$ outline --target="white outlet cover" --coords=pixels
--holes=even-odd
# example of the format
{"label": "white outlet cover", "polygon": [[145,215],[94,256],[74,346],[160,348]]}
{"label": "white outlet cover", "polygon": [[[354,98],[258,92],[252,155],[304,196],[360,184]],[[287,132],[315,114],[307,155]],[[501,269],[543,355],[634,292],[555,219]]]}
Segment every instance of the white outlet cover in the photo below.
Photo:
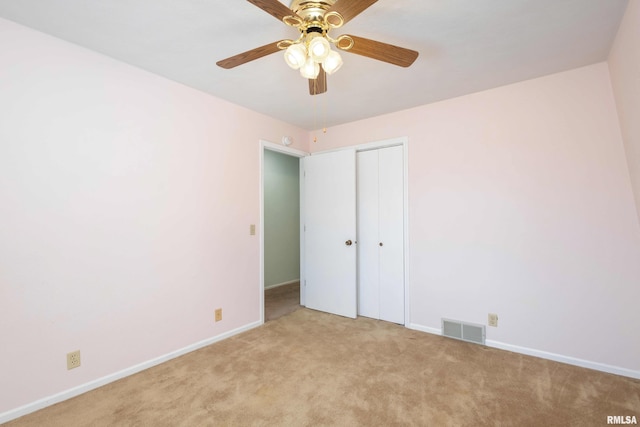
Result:
{"label": "white outlet cover", "polygon": [[493,313],[489,313],[488,316],[488,325],[493,327],[497,327],[498,323],[498,315]]}

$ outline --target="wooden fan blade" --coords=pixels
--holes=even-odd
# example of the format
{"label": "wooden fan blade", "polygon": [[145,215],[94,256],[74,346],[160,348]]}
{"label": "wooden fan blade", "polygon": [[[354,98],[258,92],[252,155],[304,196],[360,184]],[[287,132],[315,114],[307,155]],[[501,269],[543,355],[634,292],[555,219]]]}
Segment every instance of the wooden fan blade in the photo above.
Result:
{"label": "wooden fan blade", "polygon": [[419,55],[417,51],[412,50],[372,40],[360,37],[348,35],[354,42],[353,46],[348,49],[341,47],[341,43],[336,43],[337,47],[345,51],[375,59],[403,67],[410,67]]}
{"label": "wooden fan blade", "polygon": [[346,23],[361,13],[376,2],[378,0],[337,0],[331,8],[326,12],[336,12],[340,14],[343,18],[345,23]]}
{"label": "wooden fan blade", "polygon": [[279,51],[278,42],[273,43],[256,48],[219,61],[216,64],[221,67],[226,69],[230,69],[243,64],[268,55]]}
{"label": "wooden fan blade", "polygon": [[327,90],[327,86],[326,73],[320,65],[320,71],[316,79],[309,79],[309,89],[310,95],[315,95],[325,93]]}
{"label": "wooden fan blade", "polygon": [[293,11],[277,0],[248,0],[248,1],[281,21],[287,16],[297,16]]}

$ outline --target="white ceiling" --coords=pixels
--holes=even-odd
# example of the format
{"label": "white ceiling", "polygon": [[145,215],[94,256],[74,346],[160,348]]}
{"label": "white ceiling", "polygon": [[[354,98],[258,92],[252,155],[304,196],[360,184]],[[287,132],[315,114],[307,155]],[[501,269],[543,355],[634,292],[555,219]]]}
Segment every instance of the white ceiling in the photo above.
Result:
{"label": "white ceiling", "polygon": [[336,74],[328,77],[328,93],[313,97],[309,96],[307,81],[285,64],[280,52],[228,70],[217,67],[215,61],[285,38],[296,38],[297,32],[245,0],[0,0],[0,16],[90,49],[251,109],[310,130],[383,114],[603,61],[607,57],[628,0],[380,0],[340,29],[332,31],[331,35],[352,34],[406,47],[420,52],[418,59],[410,68],[403,68],[352,54],[342,53],[345,64]]}

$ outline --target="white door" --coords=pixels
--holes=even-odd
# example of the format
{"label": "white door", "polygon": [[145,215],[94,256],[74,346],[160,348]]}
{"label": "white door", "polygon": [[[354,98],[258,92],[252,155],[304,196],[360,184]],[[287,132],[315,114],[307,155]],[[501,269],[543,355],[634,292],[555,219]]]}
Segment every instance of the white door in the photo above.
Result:
{"label": "white door", "polygon": [[357,153],[358,182],[358,313],[364,316],[404,324],[404,189],[403,150],[402,145]]}
{"label": "white door", "polygon": [[358,244],[357,248],[358,278],[358,314],[367,317],[378,319],[379,315],[380,296],[379,291],[379,219],[378,208],[379,202],[378,179],[378,150],[357,152],[357,234]]}
{"label": "white door", "polygon": [[380,286],[380,319],[404,325],[404,188],[403,149],[402,145],[379,150],[379,214]]}
{"label": "white door", "polygon": [[343,150],[329,153],[312,155],[304,158],[304,186],[305,278],[305,304],[309,308],[353,318],[357,317],[356,282],[356,169],[355,150]]}

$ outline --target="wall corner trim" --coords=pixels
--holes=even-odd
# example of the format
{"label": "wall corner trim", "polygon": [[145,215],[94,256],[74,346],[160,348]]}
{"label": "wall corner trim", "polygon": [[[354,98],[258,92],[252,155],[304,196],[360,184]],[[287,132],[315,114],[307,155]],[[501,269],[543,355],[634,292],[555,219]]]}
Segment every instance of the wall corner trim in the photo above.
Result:
{"label": "wall corner trim", "polygon": [[158,357],[97,379],[75,387],[38,400],[0,414],[0,424],[2,424],[36,411],[72,398],[105,385],[155,366],[165,362],[244,332],[262,325],[263,321],[256,321],[213,337],[200,341]]}

